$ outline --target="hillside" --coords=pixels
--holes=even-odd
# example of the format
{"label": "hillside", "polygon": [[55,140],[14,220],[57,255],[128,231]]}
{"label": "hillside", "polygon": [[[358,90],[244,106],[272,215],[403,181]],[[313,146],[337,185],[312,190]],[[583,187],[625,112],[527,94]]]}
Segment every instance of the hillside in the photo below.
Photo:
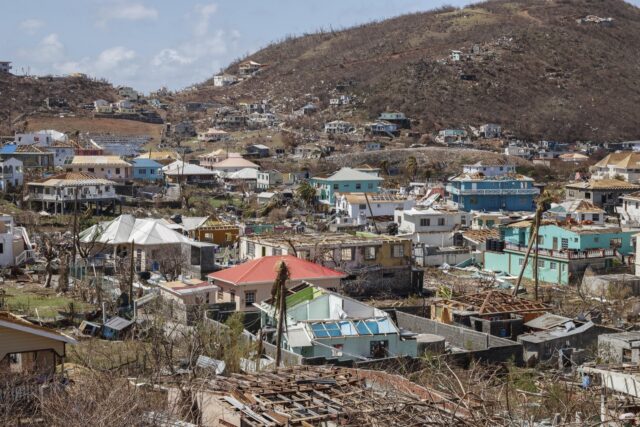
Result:
{"label": "hillside", "polygon": [[[49,112],[44,103],[45,98],[65,100],[68,105],[68,110],[79,112],[82,104],[91,103],[95,100],[100,98],[113,101],[117,100],[117,94],[112,85],[83,77],[26,77],[0,73],[0,135],[9,135],[13,133],[13,125],[20,127],[28,120],[28,115],[37,112]],[[65,109],[54,108],[56,111]]]}
{"label": "hillside", "polygon": [[[310,95],[318,97],[324,107],[338,82],[353,82],[346,92],[356,95],[361,103],[362,119],[374,118],[383,110],[399,110],[419,121],[417,128],[423,131],[434,131],[445,127],[499,123],[516,137],[568,140],[613,140],[638,138],[640,81],[637,77],[640,63],[637,47],[640,43],[640,9],[619,0],[516,0],[481,3],[460,10],[452,8],[403,16],[346,30],[307,35],[271,45],[246,58],[269,65],[254,78],[224,89],[213,88],[211,80],[203,83],[197,93],[189,95],[200,99],[270,99],[289,108],[299,108]],[[451,49],[470,53],[475,44],[478,53],[455,63],[449,57]],[[575,21],[588,15],[613,18],[612,25]],[[227,71],[233,73],[238,69],[235,63]]]}

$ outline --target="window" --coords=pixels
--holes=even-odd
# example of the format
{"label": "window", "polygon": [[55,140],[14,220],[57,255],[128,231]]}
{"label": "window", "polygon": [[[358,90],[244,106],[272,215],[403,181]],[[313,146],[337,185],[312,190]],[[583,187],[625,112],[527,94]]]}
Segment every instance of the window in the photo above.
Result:
{"label": "window", "polygon": [[610,240],[610,247],[613,248],[618,248],[622,246],[622,239],[620,238],[614,238]]}
{"label": "window", "polygon": [[307,260],[310,258],[310,254],[308,250],[299,250],[297,252],[298,254],[298,258]]}
{"label": "window", "polygon": [[333,255],[333,251],[331,250],[326,250],[323,255],[323,259],[326,261],[332,261],[334,260]]}
{"label": "window", "polygon": [[599,236],[595,236],[594,238],[594,242],[597,243],[599,242]]}
{"label": "window", "polygon": [[420,219],[420,226],[427,227],[425,226],[430,226],[430,219],[428,218],[424,218]]}
{"label": "window", "polygon": [[544,268],[545,266],[545,261],[543,260],[538,260],[538,268]]}
{"label": "window", "polygon": [[544,243],[544,236],[540,236],[539,234],[538,239],[538,245],[543,245]]}
{"label": "window", "polygon": [[445,224],[445,218],[438,218],[438,226],[444,226]]}
{"label": "window", "polygon": [[365,210],[366,208],[366,204],[359,204],[359,209],[361,210]]}
{"label": "window", "polygon": [[222,288],[219,288],[217,292],[217,297],[218,301],[222,301],[224,296],[224,292]]}
{"label": "window", "polygon": [[341,260],[344,261],[352,261],[354,256],[354,248],[342,248],[341,251]]}
{"label": "window", "polygon": [[568,238],[561,238],[561,248],[564,249],[568,249]]}
{"label": "window", "polygon": [[281,256],[282,254],[282,249],[280,248],[273,248],[273,255],[276,256]]}
{"label": "window", "polygon": [[255,255],[255,243],[253,242],[247,242],[247,255],[250,257],[254,257]]}
{"label": "window", "polygon": [[373,183],[368,183],[367,186],[368,189],[373,189]]}
{"label": "window", "polygon": [[3,254],[4,252],[4,243],[0,243],[0,254]]}
{"label": "window", "polygon": [[88,168],[88,172],[93,173],[95,172],[94,168]]}
{"label": "window", "polygon": [[210,304],[210,294],[212,293],[208,292],[206,294],[206,299],[205,303],[208,304]]}
{"label": "window", "polygon": [[599,221],[599,214],[592,214],[592,220],[595,222]]}
{"label": "window", "polygon": [[339,188],[339,184],[333,184],[333,188],[334,190],[338,190]]}
{"label": "window", "polygon": [[519,258],[518,261],[518,265],[521,266],[523,265],[524,260],[523,258]]}
{"label": "window", "polygon": [[355,186],[356,190],[360,190],[362,188],[362,184],[360,183],[356,183]]}
{"label": "window", "polygon": [[256,300],[256,292],[254,291],[245,291],[245,305],[248,307],[252,306],[253,302],[254,304]]}
{"label": "window", "polygon": [[115,171],[115,173],[119,175],[120,173],[120,168],[116,168]]}
{"label": "window", "polygon": [[146,169],[140,169],[139,171],[141,175],[146,175]]}
{"label": "window", "polygon": [[388,356],[388,347],[389,345],[388,340],[376,340],[370,342],[370,356],[373,358],[384,358]]}
{"label": "window", "polygon": [[235,297],[236,293],[235,290],[230,290],[230,300],[232,303],[235,299]]}
{"label": "window", "polygon": [[552,270],[557,270],[557,263],[555,262],[550,261],[549,269],[550,268]]}
{"label": "window", "polygon": [[365,247],[364,249],[365,255],[365,259],[368,260],[374,260],[376,257],[376,247],[370,246],[372,247]]}
{"label": "window", "polygon": [[400,258],[404,256],[404,245],[400,245],[402,244],[398,245],[393,245],[392,250],[392,256],[395,258]]}

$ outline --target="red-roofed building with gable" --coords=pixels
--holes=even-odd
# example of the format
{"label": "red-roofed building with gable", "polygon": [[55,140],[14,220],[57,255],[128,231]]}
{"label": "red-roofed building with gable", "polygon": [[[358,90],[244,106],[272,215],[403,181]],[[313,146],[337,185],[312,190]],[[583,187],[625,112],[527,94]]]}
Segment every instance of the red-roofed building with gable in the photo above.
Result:
{"label": "red-roofed building with gable", "polygon": [[335,290],[340,286],[341,280],[347,276],[345,273],[339,272],[315,263],[289,255],[282,256],[267,256],[256,259],[231,268],[208,274],[209,282],[218,286],[218,292],[216,298],[216,303],[227,302],[236,302],[236,311],[252,311],[256,310],[252,303],[265,300],[270,297],[273,284],[276,278],[277,268],[280,262],[285,262],[291,275],[286,287],[293,287],[305,281],[326,289]]}

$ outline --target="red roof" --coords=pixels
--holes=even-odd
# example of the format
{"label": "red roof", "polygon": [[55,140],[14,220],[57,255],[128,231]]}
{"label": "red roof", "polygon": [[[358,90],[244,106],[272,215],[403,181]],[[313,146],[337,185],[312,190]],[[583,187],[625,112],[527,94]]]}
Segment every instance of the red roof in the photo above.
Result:
{"label": "red roof", "polygon": [[259,283],[274,283],[277,273],[276,268],[279,262],[284,261],[289,269],[290,276],[290,280],[305,280],[310,281],[314,279],[337,278],[343,278],[347,276],[344,273],[327,268],[318,264],[289,255],[282,256],[268,256],[249,261],[237,266],[228,269],[208,274],[209,278],[237,285]]}

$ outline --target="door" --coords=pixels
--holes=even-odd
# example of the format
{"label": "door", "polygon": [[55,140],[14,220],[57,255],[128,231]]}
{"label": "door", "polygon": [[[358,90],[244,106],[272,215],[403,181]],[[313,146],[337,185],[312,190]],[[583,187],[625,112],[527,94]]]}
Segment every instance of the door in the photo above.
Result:
{"label": "door", "polygon": [[558,250],[558,239],[557,237],[553,237],[553,250]]}

